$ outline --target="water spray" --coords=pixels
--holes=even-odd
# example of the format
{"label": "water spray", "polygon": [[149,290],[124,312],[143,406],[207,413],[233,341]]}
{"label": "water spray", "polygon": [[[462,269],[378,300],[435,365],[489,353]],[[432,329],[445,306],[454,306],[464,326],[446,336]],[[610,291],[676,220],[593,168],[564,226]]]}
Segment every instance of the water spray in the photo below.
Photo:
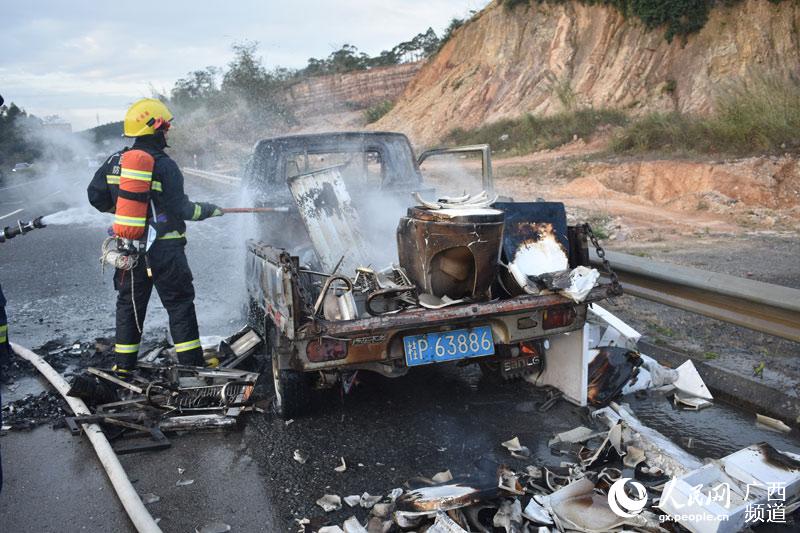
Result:
{"label": "water spray", "polygon": [[42,221],[43,217],[40,216],[28,222],[25,222],[18,220],[16,225],[5,227],[0,234],[0,244],[19,235],[27,233],[34,229],[47,227]]}

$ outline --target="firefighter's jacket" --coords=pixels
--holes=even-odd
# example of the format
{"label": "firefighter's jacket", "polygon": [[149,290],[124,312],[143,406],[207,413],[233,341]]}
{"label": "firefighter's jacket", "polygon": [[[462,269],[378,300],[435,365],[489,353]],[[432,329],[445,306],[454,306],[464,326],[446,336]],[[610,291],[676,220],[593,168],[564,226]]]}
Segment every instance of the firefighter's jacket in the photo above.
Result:
{"label": "firefighter's jacket", "polygon": [[[185,220],[202,220],[212,215],[216,207],[212,204],[192,202],[184,192],[184,178],[178,166],[163,150],[165,143],[162,135],[149,135],[137,138],[132,148],[142,150],[150,154],[155,160],[152,176],[151,197],[156,213],[154,217],[152,206],[148,208],[148,220],[152,223],[154,218],[157,231],[157,239],[184,239],[186,229]],[[126,148],[111,155],[96,172],[87,190],[89,202],[101,212],[114,212],[119,189],[120,171],[120,157]]]}

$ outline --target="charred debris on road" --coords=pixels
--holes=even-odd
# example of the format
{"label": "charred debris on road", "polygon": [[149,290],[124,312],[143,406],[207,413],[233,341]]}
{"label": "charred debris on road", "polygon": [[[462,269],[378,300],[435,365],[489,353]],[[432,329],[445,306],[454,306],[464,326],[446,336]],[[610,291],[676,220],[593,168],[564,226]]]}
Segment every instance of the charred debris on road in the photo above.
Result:
{"label": "charred debris on road", "polygon": [[[429,533],[498,532],[512,533],[570,531],[599,532],[613,531],[738,532],[752,520],[749,509],[773,505],[780,508],[787,532],[799,524],[796,512],[800,506],[800,455],[780,451],[763,441],[723,457],[700,460],[657,431],[643,424],[626,404],[618,403],[623,395],[655,391],[672,399],[675,409],[691,411],[712,407],[713,398],[690,360],[672,370],[636,350],[639,334],[597,305],[587,324],[594,347],[588,371],[588,406],[584,407],[585,425],[553,435],[547,443],[551,455],[560,461],[557,467],[535,460],[530,448],[514,436],[476,460],[471,471],[455,476],[448,470],[425,478],[408,479],[401,487],[386,487],[385,493],[341,495],[334,490],[317,496],[318,514],[297,519],[298,531],[328,533],[416,531]],[[779,503],[769,499],[769,485],[777,483],[785,489]],[[295,450],[295,460],[303,465],[308,458],[302,450]],[[680,518],[689,515],[715,518],[693,522]],[[540,405],[538,416],[547,416],[547,405]],[[509,458],[506,463],[498,456],[499,449]]]}
{"label": "charred debris on road", "polygon": [[[403,531],[435,533],[501,532],[508,533],[581,531],[586,532],[631,531],[662,532],[739,532],[753,519],[746,514],[750,506],[763,507],[773,500],[767,483],[780,483],[785,490],[780,499],[786,530],[793,530],[799,524],[793,514],[800,505],[800,455],[781,452],[766,443],[756,444],[706,464],[672,444],[666,437],[642,425],[626,406],[615,404],[592,412],[589,424],[555,435],[549,442],[552,453],[563,457],[559,467],[530,465],[516,470],[488,458],[477,459],[470,474],[455,476],[447,469],[428,478],[415,478],[382,494],[361,493],[342,497],[334,493],[324,494],[315,502],[323,514],[297,520],[298,532],[341,533],[381,533]],[[523,460],[531,454],[516,438],[499,444],[514,458]],[[329,517],[352,515],[339,525]],[[705,517],[697,521],[680,520],[688,515]]]}
{"label": "charred debris on road", "polygon": [[[75,435],[81,435],[81,423],[99,423],[112,441],[116,443],[115,451],[119,454],[168,448],[171,444],[163,432],[236,428],[241,413],[255,410],[264,411],[255,405],[254,389],[260,373],[236,368],[243,366],[251,367],[248,360],[260,346],[261,338],[247,327],[225,339],[205,339],[204,354],[207,360],[215,362],[213,368],[179,366],[174,348],[165,343],[153,347],[142,355],[137,369],[125,380],[119,379],[109,367],[113,356],[113,344],[99,338],[95,343],[79,344],[56,348],[49,342],[39,350],[48,362],[58,362],[57,367],[62,370],[71,362],[73,377],[68,395],[83,400],[94,413],[90,416],[72,416],[62,398],[50,391],[29,395],[3,406],[3,429],[30,429],[42,423],[53,422],[56,427],[67,427]],[[29,372],[28,367],[15,359],[3,368],[15,368],[17,378]]]}

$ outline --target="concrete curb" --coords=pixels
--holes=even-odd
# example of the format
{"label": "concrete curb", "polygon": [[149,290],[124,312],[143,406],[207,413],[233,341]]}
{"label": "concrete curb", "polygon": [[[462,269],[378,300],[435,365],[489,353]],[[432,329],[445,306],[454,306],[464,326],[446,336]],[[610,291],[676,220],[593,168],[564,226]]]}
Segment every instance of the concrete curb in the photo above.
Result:
{"label": "concrete curb", "polygon": [[731,372],[714,367],[685,353],[669,348],[648,343],[644,341],[639,341],[639,347],[640,351],[656,359],[667,366],[675,368],[688,359],[692,360],[698,372],[716,398],[727,403],[744,408],[751,412],[763,414],[780,420],[795,428],[800,427],[800,399],[789,395],[782,391]]}

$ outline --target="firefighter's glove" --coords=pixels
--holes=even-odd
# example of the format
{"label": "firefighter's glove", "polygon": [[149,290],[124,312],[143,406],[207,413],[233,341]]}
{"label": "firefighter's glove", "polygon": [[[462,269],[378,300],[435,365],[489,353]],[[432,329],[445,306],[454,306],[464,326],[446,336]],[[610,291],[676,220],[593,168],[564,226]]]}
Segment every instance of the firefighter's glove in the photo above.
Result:
{"label": "firefighter's glove", "polygon": [[222,209],[214,204],[208,203],[197,203],[196,206],[199,206],[200,216],[196,219],[201,220],[206,219],[212,217],[219,216],[223,215]]}

